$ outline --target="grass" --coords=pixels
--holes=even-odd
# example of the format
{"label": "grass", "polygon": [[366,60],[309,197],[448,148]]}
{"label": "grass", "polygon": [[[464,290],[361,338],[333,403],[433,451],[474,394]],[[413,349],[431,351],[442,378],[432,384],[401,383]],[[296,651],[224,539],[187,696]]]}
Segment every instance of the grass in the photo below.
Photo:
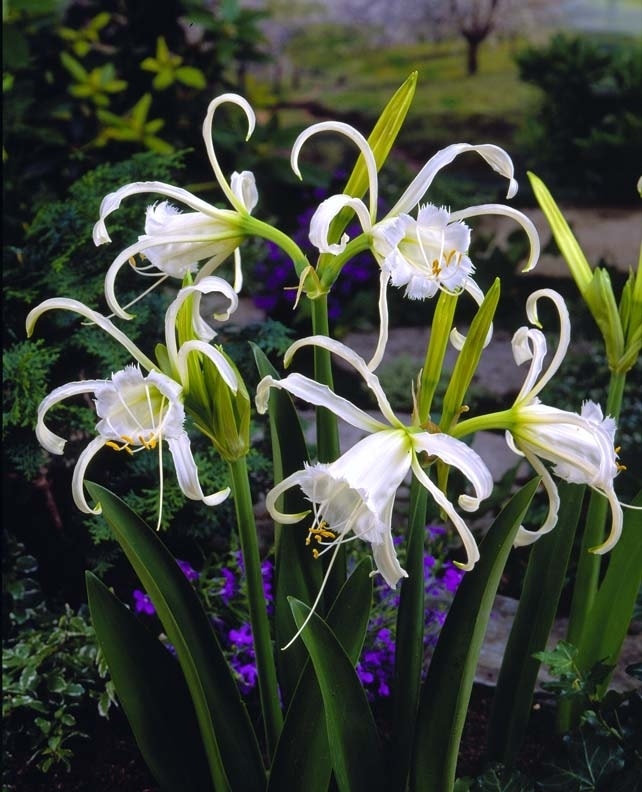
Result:
{"label": "grass", "polygon": [[499,144],[510,144],[515,132],[539,97],[538,89],[520,82],[513,55],[527,43],[523,40],[490,41],[481,47],[479,72],[473,76],[466,75],[466,49],[463,40],[375,47],[358,31],[326,25],[310,27],[290,44],[288,55],[297,68],[297,78],[282,88],[283,101],[299,106],[321,105],[338,116],[361,119],[366,126],[373,124],[386,101],[412,71],[417,71],[419,76],[416,95],[399,142],[411,157],[421,145],[421,156],[425,157],[427,144],[437,148],[456,139],[479,139],[490,136]]}

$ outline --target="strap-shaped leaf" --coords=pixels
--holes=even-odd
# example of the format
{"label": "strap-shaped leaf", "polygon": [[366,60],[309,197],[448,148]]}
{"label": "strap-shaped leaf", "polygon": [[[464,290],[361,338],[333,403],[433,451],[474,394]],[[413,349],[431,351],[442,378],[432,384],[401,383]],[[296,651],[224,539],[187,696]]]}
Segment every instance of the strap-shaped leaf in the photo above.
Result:
{"label": "strap-shaped leaf", "polygon": [[[275,636],[278,647],[284,646],[297,629],[287,599],[290,595],[311,604],[321,583],[322,564],[316,563],[306,543],[307,529],[303,524],[275,526]],[[303,463],[309,459],[308,452],[298,415],[289,394],[284,390],[272,388],[269,396],[268,411],[273,458],[273,467],[275,484],[292,473],[303,468]],[[284,702],[287,706],[308,656],[303,642],[298,642],[285,653],[279,652],[277,659],[279,682]],[[294,488],[283,494],[282,510],[289,513],[301,513],[311,506],[304,498],[299,488]],[[279,379],[279,374],[258,346],[251,344],[259,374]]]}
{"label": "strap-shaped leaf", "polygon": [[490,758],[511,766],[517,756],[530,716],[534,690],[541,662],[533,657],[534,653],[544,650],[556,615],[571,553],[585,489],[584,486],[559,482],[558,487],[561,502],[555,529],[537,541],[532,547],[517,610],[505,649],[496,687],[488,730],[488,752]]}
{"label": "strap-shaped leaf", "polygon": [[[312,663],[308,660],[302,672],[286,716],[280,740],[271,766],[268,792],[281,792],[285,790],[312,792],[327,792],[332,770],[332,763],[323,708],[323,701]],[[371,608],[372,592],[371,561],[363,559],[346,581],[328,615],[327,623],[344,649],[353,667],[357,663],[364,641]],[[292,647],[283,654],[289,654]]]}
{"label": "strap-shaped leaf", "polygon": [[168,639],[175,649],[193,701],[216,792],[227,789],[264,789],[265,774],[256,736],[228,665],[223,655],[207,615],[197,595],[156,533],[121,500],[108,490],[88,481],[86,485],[92,497],[102,505],[103,513],[121,547],[153,602]]}
{"label": "strap-shaped leaf", "polygon": [[[630,624],[636,600],[642,581],[642,510],[625,509],[622,534],[616,546],[611,552],[606,573],[597,593],[588,618],[589,627],[583,631],[576,660],[581,670],[589,671],[599,660],[615,666]],[[604,695],[610,679],[610,674],[598,690]],[[633,502],[634,506],[642,507],[642,492]]]}
{"label": "strap-shaped leaf", "polygon": [[[384,767],[375,724],[365,693],[352,662],[328,625],[317,615],[313,614],[301,635],[310,655],[323,700],[328,740],[336,782],[340,792],[376,792],[385,789]],[[298,627],[302,626],[310,611],[307,605],[290,597],[290,604]]]}
{"label": "strap-shaped leaf", "polygon": [[86,572],[86,581],[89,606],[93,625],[123,708],[145,761],[164,792],[183,792],[187,790],[213,790],[208,766],[192,702],[178,662],[154,635],[145,628],[128,608],[91,572]]}
{"label": "strap-shaped leaf", "polygon": [[521,522],[539,483],[539,478],[535,478],[518,491],[505,506],[489,529],[480,546],[481,557],[472,571],[466,574],[458,589],[441,632],[422,691],[411,768],[411,791],[416,792],[444,792],[454,787],[458,751],[473,684],[475,671],[495,596],[506,561]]}

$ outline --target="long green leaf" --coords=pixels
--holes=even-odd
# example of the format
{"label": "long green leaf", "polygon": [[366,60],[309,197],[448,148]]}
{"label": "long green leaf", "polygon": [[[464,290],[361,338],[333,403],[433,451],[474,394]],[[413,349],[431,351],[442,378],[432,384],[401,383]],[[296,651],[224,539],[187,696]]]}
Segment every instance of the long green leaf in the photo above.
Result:
{"label": "long green leaf", "polygon": [[[313,667],[309,660],[304,668],[288,709],[281,736],[271,767],[268,792],[281,792],[285,790],[301,790],[305,792],[327,792],[332,770],[332,764],[323,709],[323,700]],[[327,623],[344,649],[354,667],[357,663],[364,641],[371,608],[372,590],[371,563],[365,558],[355,569],[347,580],[328,614]]]}
{"label": "long green leaf", "polygon": [[539,478],[535,478],[518,491],[505,506],[493,523],[480,546],[481,557],[472,571],[467,573],[459,587],[441,632],[421,695],[410,780],[412,792],[449,792],[454,786],[458,751],[473,684],[475,671],[499,581],[519,526],[539,483]]}
{"label": "long green leaf", "polygon": [[213,788],[193,705],[180,666],[158,639],[147,630],[138,620],[96,576],[87,571],[86,580],[89,606],[93,625],[121,703],[145,761],[164,792],[183,792],[187,790],[212,790]]}
{"label": "long green leaf", "polygon": [[[576,659],[578,666],[587,671],[599,661],[612,665],[616,665],[631,620],[636,600],[642,581],[642,511],[627,509],[624,516],[622,534],[617,544],[611,553],[607,570],[596,596],[588,618],[591,628],[583,632]],[[642,492],[634,500],[633,505],[642,506]],[[610,677],[601,686],[602,695],[606,690]]]}
{"label": "long green leaf", "polygon": [[[385,789],[384,768],[375,725],[365,693],[352,662],[328,625],[314,613],[301,635],[309,652],[321,693],[325,715],[327,733],[335,776],[340,792],[376,792]],[[297,626],[301,627],[310,611],[307,605],[290,597],[290,603]]]}
{"label": "long green leaf", "polygon": [[557,485],[561,501],[556,528],[532,547],[516,614],[508,639],[496,687],[488,730],[488,751],[490,759],[500,761],[505,765],[512,765],[517,755],[528,724],[537,676],[541,663],[532,656],[535,652],[544,650],[556,615],[571,553],[585,489],[583,486],[561,482]]}
{"label": "long green leaf", "polygon": [[[299,525],[275,526],[275,635],[277,646],[284,646],[297,629],[286,597],[291,595],[311,604],[321,583],[321,565],[316,563],[305,543],[307,531],[304,525]],[[274,482],[278,482],[297,470],[302,469],[303,463],[309,459],[308,452],[298,415],[289,394],[284,390],[273,388],[269,397],[268,412],[273,459]],[[284,702],[287,707],[308,655],[302,642],[297,642],[285,655],[279,651],[277,662],[280,687]],[[310,504],[305,500],[299,488],[293,488],[283,495],[281,507],[284,512],[299,513],[307,510]],[[258,346],[251,344],[257,368],[261,376],[271,376],[278,380],[279,374]]]}
{"label": "long green leaf", "polygon": [[[413,71],[391,98],[381,114],[368,138],[378,169],[382,167],[399,133],[414,98],[418,73]],[[364,158],[360,154],[344,189],[344,193],[360,199],[368,189],[368,176]],[[330,224],[329,237],[330,241],[337,241],[354,215],[351,209],[343,209]],[[326,268],[331,269],[332,254],[322,254],[319,259],[318,271],[321,276]],[[332,273],[329,280],[324,280],[324,285],[330,286],[338,273]]]}
{"label": "long green leaf", "polygon": [[393,743],[391,781],[393,788],[403,789],[408,775],[408,769],[411,757],[421,685],[424,656],[425,610],[424,550],[426,534],[427,490],[414,476],[411,483],[406,560],[404,566],[409,577],[402,579],[397,622],[395,653],[395,670],[393,690]]}
{"label": "long green leaf", "polygon": [[88,481],[86,485],[92,497],[102,505],[103,513],[117,540],[153,602],[168,639],[175,649],[193,701],[214,785],[217,790],[234,789],[264,789],[266,779],[257,739],[231,673],[201,602],[171,555],[153,530],[121,500],[108,490]]}

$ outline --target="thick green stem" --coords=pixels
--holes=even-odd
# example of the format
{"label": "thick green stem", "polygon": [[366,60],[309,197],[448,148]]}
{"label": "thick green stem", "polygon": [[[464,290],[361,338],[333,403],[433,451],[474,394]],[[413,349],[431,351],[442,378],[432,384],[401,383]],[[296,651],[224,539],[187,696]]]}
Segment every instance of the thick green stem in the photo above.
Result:
{"label": "thick green stem", "polygon": [[[340,446],[337,419],[336,415],[326,408],[318,407],[316,413],[317,445],[317,457],[320,462],[332,462],[340,456]],[[346,563],[344,549],[340,548],[334,561],[326,585],[324,597],[325,601],[328,606],[334,601],[346,579]],[[314,368],[316,381],[329,387],[333,388],[333,380],[331,358],[330,352],[326,349],[314,346]],[[313,334],[330,337],[326,294],[311,301]],[[323,558],[325,564],[329,563],[330,554],[326,554]]]}
{"label": "thick green stem", "polygon": [[240,459],[229,462],[236,513],[246,578],[250,620],[257,666],[259,690],[264,723],[267,750],[270,758],[273,754],[282,728],[282,713],[280,709],[274,652],[270,631],[263,584],[257,534],[245,456]]}

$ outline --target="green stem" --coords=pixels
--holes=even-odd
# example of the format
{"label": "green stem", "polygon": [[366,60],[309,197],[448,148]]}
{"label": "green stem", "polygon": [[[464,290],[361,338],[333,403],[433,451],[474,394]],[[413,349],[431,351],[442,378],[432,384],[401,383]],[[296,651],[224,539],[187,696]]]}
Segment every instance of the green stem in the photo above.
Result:
{"label": "green stem", "polygon": [[[332,462],[340,456],[340,445],[337,418],[335,414],[326,408],[318,407],[316,413],[317,455],[319,462]],[[325,601],[328,606],[334,601],[346,579],[346,561],[343,547],[338,550],[327,581],[324,596]],[[314,369],[316,381],[333,389],[331,354],[327,349],[314,346]],[[327,303],[327,295],[323,295],[311,301],[313,334],[330,337]],[[325,570],[331,555],[326,553],[323,557]]]}
{"label": "green stem", "polygon": [[257,533],[248,476],[246,458],[242,458],[229,462],[236,514],[247,584],[249,611],[257,667],[260,698],[263,716],[267,750],[270,758],[273,754],[282,728],[282,713],[280,709],[274,653],[271,637],[263,585]]}

